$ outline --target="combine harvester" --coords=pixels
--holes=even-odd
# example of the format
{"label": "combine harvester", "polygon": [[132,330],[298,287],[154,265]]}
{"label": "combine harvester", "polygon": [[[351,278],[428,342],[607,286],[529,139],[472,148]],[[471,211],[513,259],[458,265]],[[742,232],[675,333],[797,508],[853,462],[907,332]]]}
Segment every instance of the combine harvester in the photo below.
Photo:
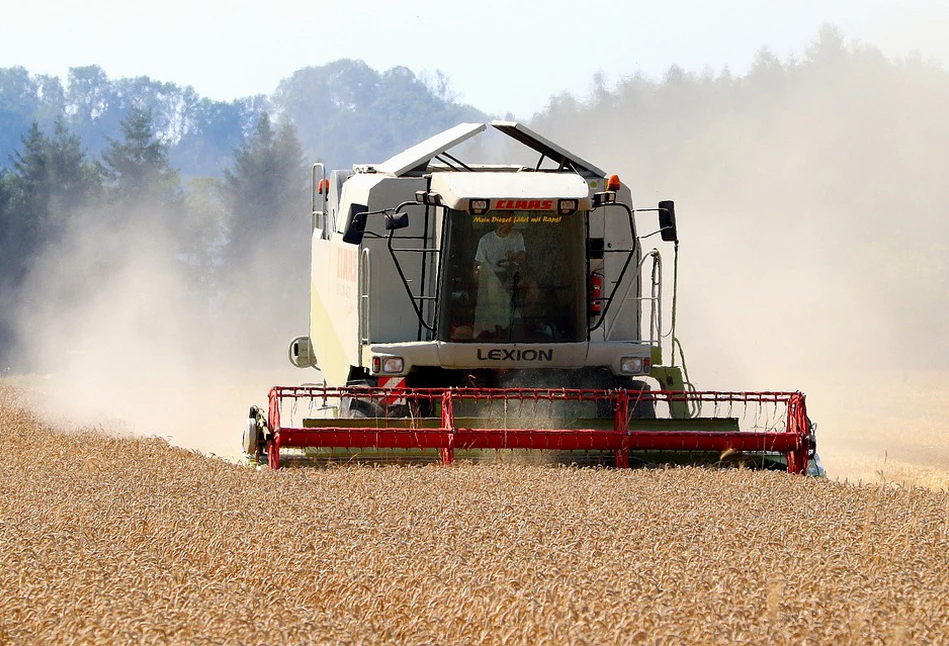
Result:
{"label": "combine harvester", "polygon": [[[296,367],[320,370],[323,384],[271,388],[268,411],[252,406],[244,439],[244,452],[276,469],[293,455],[328,455],[354,459],[431,456],[449,465],[459,451],[475,459],[504,450],[537,449],[608,457],[618,468],[641,463],[739,463],[820,475],[813,429],[800,392],[719,392],[694,390],[676,361],[675,311],[677,272],[673,269],[669,327],[663,327],[663,263],[660,251],[643,246],[654,234],[679,252],[674,203],[663,200],[657,208],[634,209],[627,184],[518,123],[497,121],[489,125],[532,150],[539,157],[533,166],[468,164],[448,151],[486,130],[484,123],[461,123],[379,164],[326,173],[322,163],[313,167],[312,249],[310,332],[290,342],[289,359]],[[658,229],[639,235],[636,213],[658,213]]]}

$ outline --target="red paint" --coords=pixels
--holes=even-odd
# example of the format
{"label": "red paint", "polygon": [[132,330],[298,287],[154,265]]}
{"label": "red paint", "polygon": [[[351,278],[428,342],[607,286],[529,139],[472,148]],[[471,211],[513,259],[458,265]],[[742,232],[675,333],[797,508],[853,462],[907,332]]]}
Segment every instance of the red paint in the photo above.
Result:
{"label": "red paint", "polygon": [[602,272],[596,271],[590,276],[590,314],[599,314],[602,309],[602,298],[603,276]]}
{"label": "red paint", "polygon": [[357,282],[358,262],[358,256],[355,248],[351,249],[339,247],[336,248],[336,273],[338,278],[342,280],[353,282]]}
{"label": "red paint", "polygon": [[495,201],[495,210],[554,210],[554,200],[540,200],[536,199],[532,200],[520,199],[521,200],[509,199],[501,199]]}
{"label": "red paint", "polygon": [[[269,426],[273,437],[267,444],[268,466],[278,469],[280,447],[310,447],[440,449],[443,463],[453,462],[455,449],[533,449],[614,451],[618,468],[628,466],[629,450],[777,452],[785,454],[788,473],[805,473],[810,451],[810,426],[806,413],[804,395],[798,392],[635,391],[583,389],[481,389],[459,388],[400,389],[400,395],[409,404],[441,405],[440,428],[407,428],[387,426],[301,428],[281,426],[280,412],[282,403],[303,400],[326,402],[338,401],[343,397],[358,397],[369,401],[384,402],[394,394],[387,388],[332,388],[315,386],[276,387],[270,390]],[[458,428],[455,424],[454,403],[473,401],[542,406],[564,401],[599,402],[613,406],[613,429]],[[689,420],[679,420],[684,430],[647,430],[629,415],[630,406],[639,402],[651,402],[655,404],[703,403],[714,409],[717,417],[731,417],[732,413],[755,407],[774,421],[782,421],[785,427],[768,430],[713,431],[688,429]]]}

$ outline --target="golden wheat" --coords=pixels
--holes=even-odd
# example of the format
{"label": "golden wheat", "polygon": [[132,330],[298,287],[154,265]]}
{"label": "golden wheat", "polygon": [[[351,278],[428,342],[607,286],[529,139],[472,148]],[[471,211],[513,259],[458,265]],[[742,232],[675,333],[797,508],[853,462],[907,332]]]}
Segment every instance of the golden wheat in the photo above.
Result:
{"label": "golden wheat", "polygon": [[42,425],[5,389],[0,389],[0,448],[4,469],[0,484],[0,643],[508,643],[512,644],[793,643],[934,643],[944,641],[949,611],[949,494],[925,489],[853,485],[764,472],[691,469],[619,470],[500,465],[256,470],[172,447],[160,440],[116,438],[93,432],[61,434]]}

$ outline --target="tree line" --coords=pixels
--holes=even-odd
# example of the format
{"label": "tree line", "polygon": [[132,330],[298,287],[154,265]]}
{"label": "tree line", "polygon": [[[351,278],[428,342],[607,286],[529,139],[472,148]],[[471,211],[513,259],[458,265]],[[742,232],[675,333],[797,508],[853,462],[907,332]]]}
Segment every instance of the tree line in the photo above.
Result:
{"label": "tree line", "polygon": [[34,121],[42,132],[51,134],[57,123],[79,138],[83,148],[93,157],[102,154],[109,140],[122,136],[120,123],[133,107],[151,112],[154,135],[167,146],[168,161],[186,179],[204,176],[219,177],[232,161],[232,152],[253,132],[261,113],[266,112],[275,120],[293,122],[307,159],[324,161],[331,168],[348,168],[354,163],[375,163],[415,143],[420,132],[424,137],[466,120],[482,120],[487,116],[471,106],[456,102],[443,72],[417,75],[403,66],[379,72],[360,60],[341,59],[324,65],[302,68],[280,82],[272,94],[246,97],[227,102],[211,100],[198,94],[194,89],[145,77],[110,79],[98,65],[71,68],[64,83],[56,76],[32,75],[24,67],[0,68],[0,167],[8,166],[8,160]]}
{"label": "tree line", "polygon": [[[196,293],[210,300],[221,287],[217,277],[229,267],[230,259],[241,257],[253,244],[258,231],[289,220],[305,207],[307,192],[307,167],[292,123],[273,124],[267,112],[262,112],[253,132],[234,151],[233,165],[220,177],[197,177],[182,183],[180,172],[169,163],[169,146],[157,137],[151,110],[134,107],[120,123],[121,136],[106,139],[106,145],[98,159],[85,152],[78,137],[57,120],[52,133],[46,136],[34,121],[12,158],[10,168],[0,171],[0,297],[6,315],[17,308],[24,296],[19,290],[42,251],[76,232],[70,230],[70,222],[81,216],[101,226],[117,226],[136,220],[160,222],[163,230],[170,231],[173,248],[168,255],[181,266],[172,269],[184,271]],[[3,317],[0,329],[0,356],[11,348],[14,336],[9,315]],[[90,269],[88,281],[101,279],[101,273]]]}
{"label": "tree line", "polygon": [[[279,296],[287,297],[288,283],[306,283],[308,272],[306,235],[310,162],[319,160],[334,168],[380,161],[423,138],[465,119],[484,119],[483,113],[454,101],[443,73],[427,79],[401,67],[378,73],[361,61],[341,60],[322,66],[302,69],[280,83],[273,95],[249,97],[226,103],[201,98],[192,89],[143,77],[111,80],[97,65],[70,69],[65,87],[57,77],[32,76],[23,68],[0,69],[0,362],[9,361],[18,316],[29,296],[23,288],[45,250],[53,250],[78,233],[69,227],[82,215],[84,225],[117,227],[132,221],[156,223],[171,236],[170,269],[184,272],[190,289],[221,318],[239,309],[238,302],[261,302],[259,309],[273,310]],[[241,263],[254,262],[271,279],[264,289],[250,280],[236,280]],[[91,282],[109,273],[110,266],[81,269]]]}

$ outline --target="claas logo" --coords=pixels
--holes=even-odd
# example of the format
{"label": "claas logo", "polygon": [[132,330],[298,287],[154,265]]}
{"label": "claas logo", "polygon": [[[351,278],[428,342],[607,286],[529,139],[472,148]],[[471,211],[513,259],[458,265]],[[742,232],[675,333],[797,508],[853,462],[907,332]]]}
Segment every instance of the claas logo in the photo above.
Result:
{"label": "claas logo", "polygon": [[501,199],[495,201],[495,210],[554,210],[554,200],[547,200]]}

